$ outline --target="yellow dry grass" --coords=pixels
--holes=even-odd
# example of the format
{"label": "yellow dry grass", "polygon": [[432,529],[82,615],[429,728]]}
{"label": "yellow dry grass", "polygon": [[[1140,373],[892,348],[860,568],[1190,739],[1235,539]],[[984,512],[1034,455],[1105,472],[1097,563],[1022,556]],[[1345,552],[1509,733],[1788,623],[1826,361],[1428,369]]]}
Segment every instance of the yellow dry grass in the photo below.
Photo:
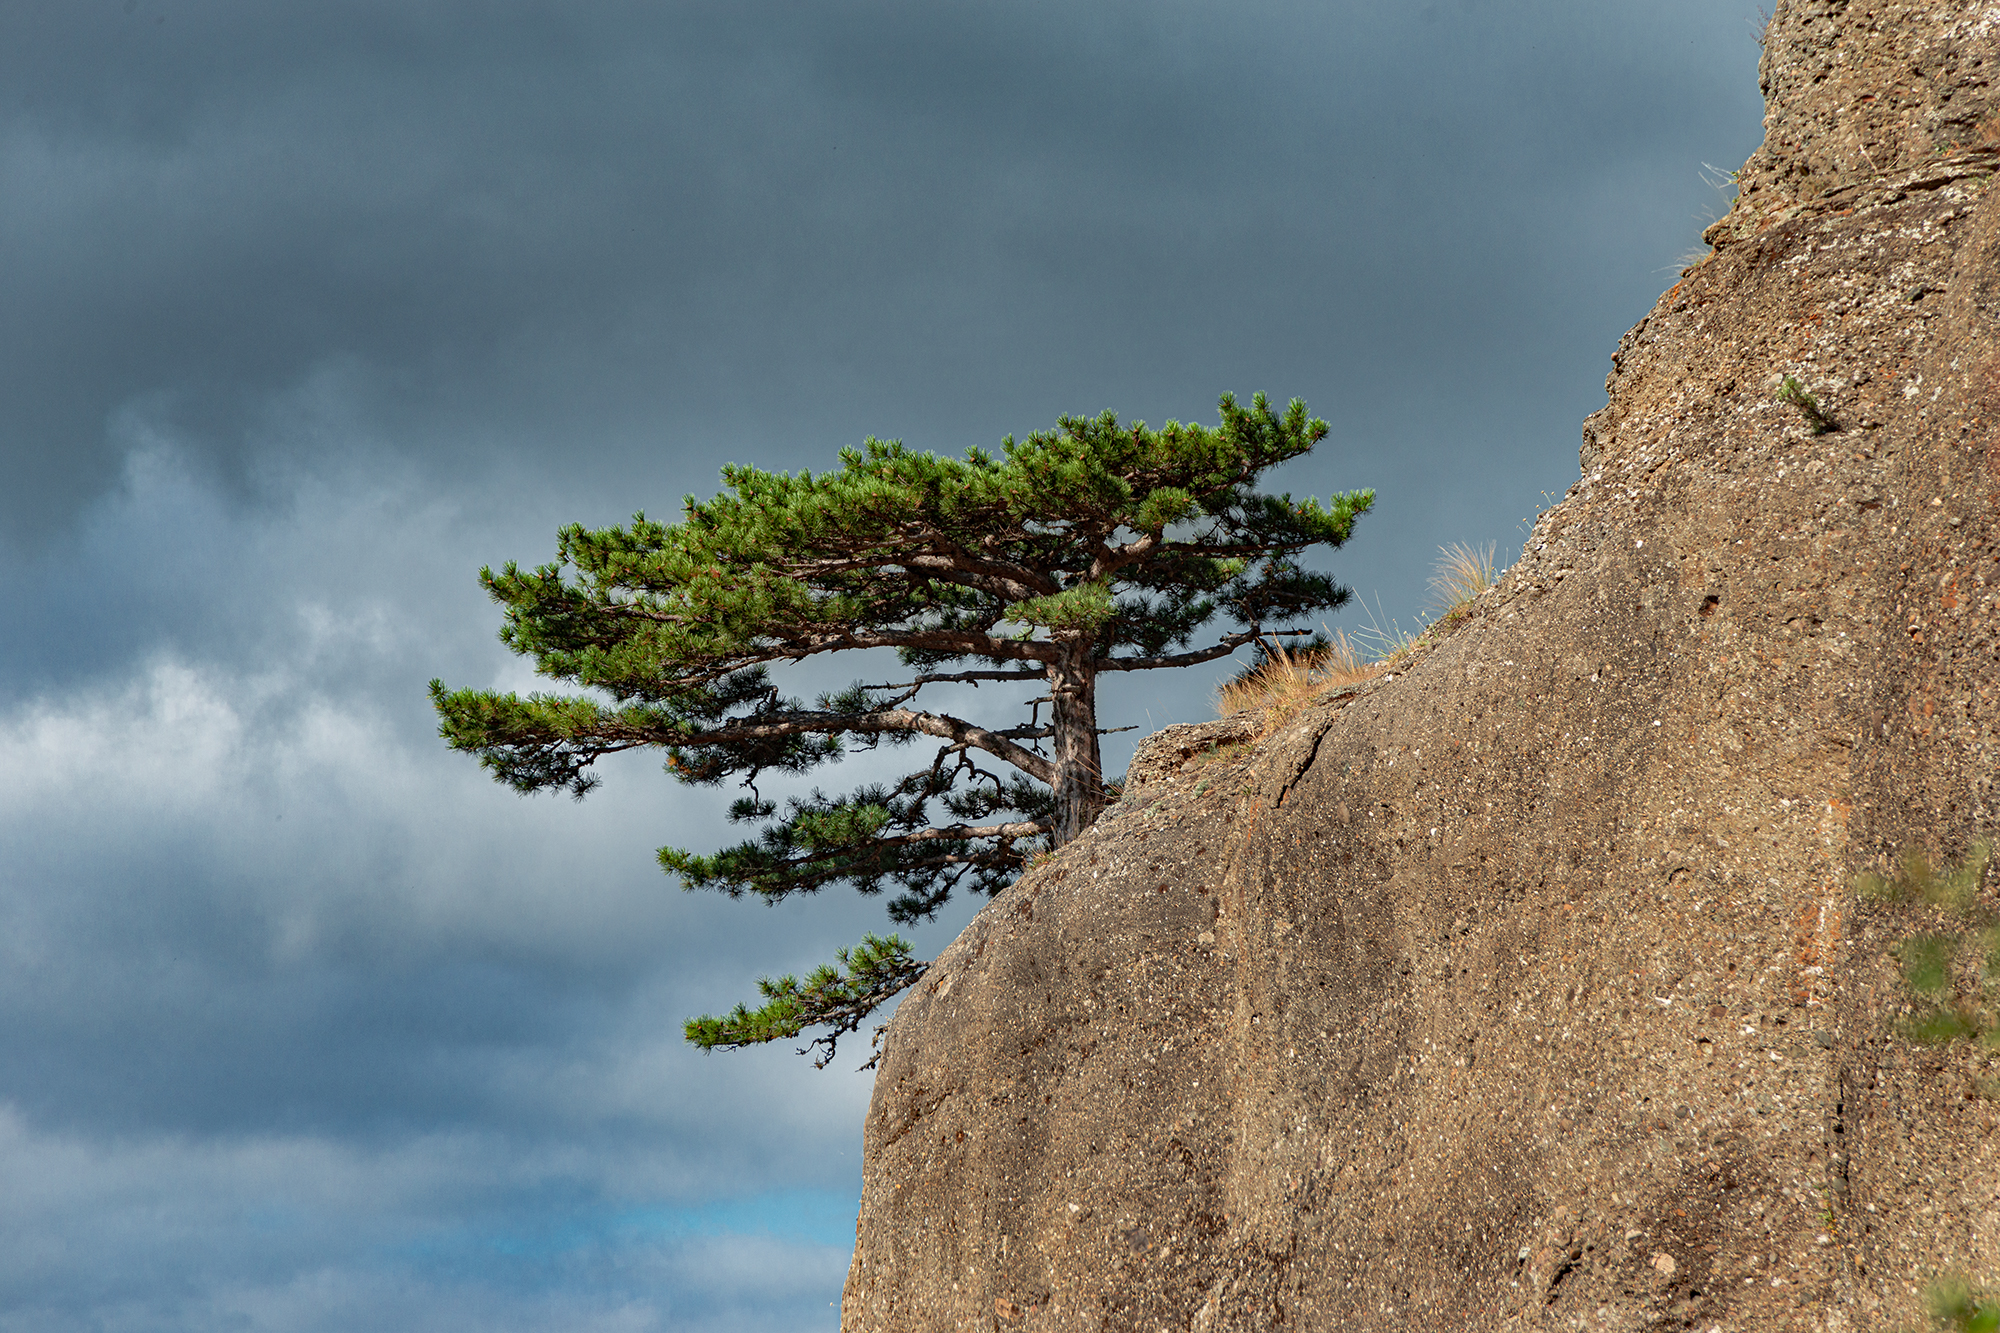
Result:
{"label": "yellow dry grass", "polygon": [[1439,620],[1448,619],[1463,610],[1482,593],[1494,585],[1496,578],[1494,563],[1495,546],[1491,543],[1481,549],[1461,542],[1440,548],[1440,558],[1429,584],[1433,598],[1433,610]]}
{"label": "yellow dry grass", "polygon": [[1331,643],[1311,652],[1290,653],[1280,644],[1274,644],[1264,665],[1251,675],[1226,682],[1217,691],[1218,712],[1224,716],[1253,709],[1273,710],[1280,717],[1289,715],[1324,692],[1371,678],[1384,669],[1377,663],[1363,663],[1359,650],[1345,633],[1336,632]]}
{"label": "yellow dry grass", "polygon": [[1409,633],[1392,624],[1385,630],[1376,619],[1355,638],[1335,631],[1332,642],[1310,652],[1290,653],[1280,644],[1273,645],[1261,669],[1223,684],[1217,691],[1218,713],[1227,716],[1250,710],[1268,710],[1267,731],[1322,694],[1396,669],[1465,614],[1473,602],[1496,582],[1493,544],[1482,547],[1458,542],[1442,548],[1430,582],[1432,620]]}

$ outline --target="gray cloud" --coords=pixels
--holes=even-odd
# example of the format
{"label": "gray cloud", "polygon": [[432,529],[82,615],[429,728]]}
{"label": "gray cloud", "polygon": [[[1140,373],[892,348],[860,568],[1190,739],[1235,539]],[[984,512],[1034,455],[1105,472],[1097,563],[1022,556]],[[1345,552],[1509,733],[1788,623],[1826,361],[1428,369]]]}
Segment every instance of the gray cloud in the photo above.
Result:
{"label": "gray cloud", "polygon": [[170,422],[235,479],[282,439],[265,417],[272,401],[333,373],[399,450],[460,471],[515,450],[613,487],[643,485],[646,462],[715,448],[803,463],[869,430],[958,447],[1107,405],[1149,416],[1209,414],[1220,390],[1303,392],[1362,448],[1426,448],[1431,431],[1549,397],[1548,338],[1573,348],[1569,409],[1590,392],[1606,334],[1636,315],[1696,228],[1686,214],[1701,154],[1741,157],[1756,137],[1749,43],[1729,4],[1618,14],[1550,6],[1537,22],[1466,5],[1384,13],[1373,7],[964,6],[596,7],[559,16],[537,6],[333,7],[304,11],[148,3],[33,14],[5,72],[17,98],[1,161],[11,309],[0,436],[26,484],[10,489],[8,527],[34,538],[117,474],[117,414],[140,409]]}
{"label": "gray cloud", "polygon": [[[1376,485],[1381,504],[1331,567],[1407,625],[1439,542],[1519,540],[1518,523],[1574,477],[1578,419],[1597,405],[1608,348],[1669,281],[1717,197],[1698,168],[1741,161],[1759,133],[1749,6],[1385,5],[319,5],[87,0],[0,11],[0,625],[0,1286],[0,1328],[831,1328],[849,1231],[868,1078],[770,1051],[703,1059],[681,1045],[677,1024],[883,925],[878,904],[839,894],[774,910],[680,893],[652,865],[657,844],[713,845],[727,793],[690,792],[634,759],[585,804],[514,799],[436,741],[423,682],[527,684],[472,576],[480,564],[544,559],[559,522],[607,522],[713,490],[720,461],[814,467],[869,432],[949,452],[1079,411],[1210,419],[1222,390],[1304,395],[1335,438],[1281,481],[1302,492]],[[1107,689],[1110,721],[1151,726],[1202,715],[1219,668]],[[916,932],[939,949],[977,904]]]}
{"label": "gray cloud", "polygon": [[413,1137],[388,1148],[265,1133],[224,1141],[98,1141],[30,1131],[16,1116],[0,1112],[0,1161],[9,1181],[9,1218],[32,1218],[33,1227],[9,1227],[0,1280],[8,1294],[0,1329],[55,1333],[106,1328],[423,1329],[737,1330],[831,1326],[826,1292],[839,1290],[850,1243],[853,1190],[755,1197],[731,1209],[647,1210],[616,1188],[579,1198],[576,1160],[467,1135]]}

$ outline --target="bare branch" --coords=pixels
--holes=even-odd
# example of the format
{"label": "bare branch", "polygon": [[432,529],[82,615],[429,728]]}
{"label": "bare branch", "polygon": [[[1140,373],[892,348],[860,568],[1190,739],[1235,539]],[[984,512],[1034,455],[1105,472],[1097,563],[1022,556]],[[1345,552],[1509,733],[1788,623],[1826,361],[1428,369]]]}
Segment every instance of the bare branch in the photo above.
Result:
{"label": "bare branch", "polygon": [[1093,580],[1102,580],[1121,567],[1143,560],[1161,543],[1161,533],[1153,532],[1143,535],[1131,542],[1105,549],[1094,558],[1089,577]]}
{"label": "bare branch", "polygon": [[1044,573],[1019,564],[974,557],[960,549],[953,555],[900,555],[893,558],[895,564],[912,572],[1004,597],[1010,601],[1022,601],[1033,597],[1050,595],[1060,590],[1060,585]]}
{"label": "bare branch", "polygon": [[1226,656],[1237,648],[1255,640],[1257,635],[1251,631],[1226,636],[1219,642],[1205,649],[1178,654],[1146,658],[1129,658],[1107,657],[1099,659],[1094,664],[1101,671],[1130,671],[1194,665]]}
{"label": "bare branch", "polygon": [[[915,544],[842,558],[813,561],[774,562],[773,567],[789,576],[803,579],[834,574],[902,569],[921,576],[1018,601],[1059,592],[1059,587],[1046,573],[1012,561],[976,556],[936,532],[923,533]],[[923,542],[944,548],[943,554],[921,549]]]}
{"label": "bare branch", "polygon": [[1147,658],[1099,658],[1093,663],[1099,671],[1124,671],[1145,670],[1192,665],[1217,659],[1261,637],[1306,636],[1313,631],[1302,629],[1264,631],[1254,626],[1249,630],[1228,635],[1208,648],[1180,654]]}
{"label": "bare branch", "polygon": [[910,648],[965,656],[1054,662],[1059,654],[1055,645],[1041,641],[946,630],[896,631],[874,632],[846,629],[818,634],[799,633],[798,637],[743,663],[788,659],[795,660],[809,655],[849,648]]}
{"label": "bare branch", "polygon": [[[996,838],[1010,841],[1039,835],[1047,832],[1051,826],[1047,821],[1018,821],[1002,824],[979,826],[957,825],[931,828],[904,835],[877,837],[871,840],[871,846],[887,846],[910,845],[933,841]],[[970,861],[990,864],[995,858],[990,856],[952,857],[936,862],[942,864]]]}
{"label": "bare branch", "polygon": [[795,713],[760,719],[742,719],[707,732],[689,732],[667,739],[665,743],[686,747],[731,745],[752,740],[775,739],[793,735],[904,732],[930,735],[980,749],[1009,763],[1044,783],[1053,783],[1054,763],[1009,739],[1005,733],[993,731],[954,717],[893,707],[864,714],[843,714],[827,712]]}
{"label": "bare branch", "polygon": [[953,673],[935,673],[922,675],[912,682],[861,686],[864,690],[901,691],[892,699],[879,702],[879,706],[892,707],[899,706],[913,698],[928,684],[943,682],[959,682],[972,683],[976,689],[980,680],[987,679],[1002,681],[1046,681],[1045,671],[972,671]]}
{"label": "bare branch", "polygon": [[1001,681],[1046,681],[1046,673],[1038,669],[1030,671],[979,670],[950,673],[934,673],[921,675],[911,682],[870,685],[862,687],[871,690],[889,690],[916,689],[932,683],[975,683],[986,680]]}

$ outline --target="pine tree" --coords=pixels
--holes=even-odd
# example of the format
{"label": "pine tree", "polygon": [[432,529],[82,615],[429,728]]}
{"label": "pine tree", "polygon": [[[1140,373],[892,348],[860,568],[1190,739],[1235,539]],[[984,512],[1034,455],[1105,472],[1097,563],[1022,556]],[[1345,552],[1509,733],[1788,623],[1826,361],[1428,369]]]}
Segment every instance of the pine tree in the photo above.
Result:
{"label": "pine tree", "polygon": [[[480,573],[505,615],[501,640],[547,676],[592,693],[518,695],[430,686],[444,738],[520,792],[591,790],[599,757],[656,747],[677,779],[694,784],[742,783],[730,818],[762,829],[752,840],[709,854],[662,848],[660,863],[688,886],[775,900],[844,880],[869,895],[894,886],[888,914],[902,924],[932,916],[960,889],[996,893],[1039,851],[1063,846],[1090,826],[1110,796],[1100,768],[1095,691],[1104,673],[1183,667],[1213,660],[1344,604],[1348,590],[1298,562],[1308,548],[1340,546],[1374,496],[1362,490],[1321,502],[1256,492],[1263,471],[1308,452],[1328,431],[1296,399],[1281,416],[1259,394],[1247,410],[1225,395],[1218,428],[1171,422],[1158,431],[1105,413],[954,460],[871,439],[841,452],[838,471],[790,476],[732,464],[722,471],[727,491],[705,502],[688,497],[681,522],[562,530],[554,564]],[[688,1022],[687,1037],[703,1047],[746,1045],[825,1026],[824,1050],[922,973],[899,937],[870,938],[801,984],[791,977],[763,982],[764,1006]],[[934,741],[906,777],[839,795],[792,796],[782,808],[756,786],[764,773],[802,774],[853,750]],[[769,669],[824,653],[894,648],[910,679],[853,686],[807,701],[784,694]],[[1023,683],[1040,691],[1020,724],[996,729],[917,705],[927,686]],[[1237,627],[1195,646],[1200,631],[1219,616]]]}

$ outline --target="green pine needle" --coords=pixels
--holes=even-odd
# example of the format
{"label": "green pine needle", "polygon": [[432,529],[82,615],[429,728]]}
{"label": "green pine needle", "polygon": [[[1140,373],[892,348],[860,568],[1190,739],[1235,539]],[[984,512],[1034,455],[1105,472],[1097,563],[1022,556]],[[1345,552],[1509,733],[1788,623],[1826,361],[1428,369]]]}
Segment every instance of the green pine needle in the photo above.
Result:
{"label": "green pine needle", "polygon": [[[790,975],[758,981],[765,1003],[754,1010],[740,1003],[725,1017],[703,1016],[687,1020],[683,1028],[687,1041],[706,1050],[738,1048],[796,1037],[810,1027],[827,1027],[831,1030],[799,1050],[802,1055],[819,1046],[824,1051],[814,1062],[822,1069],[834,1058],[838,1037],[855,1031],[870,1013],[919,979],[929,964],[911,958],[909,944],[897,936],[879,937],[869,934],[856,947],[836,951],[837,965],[821,965],[802,983]],[[862,1069],[874,1067],[874,1057]]]}

